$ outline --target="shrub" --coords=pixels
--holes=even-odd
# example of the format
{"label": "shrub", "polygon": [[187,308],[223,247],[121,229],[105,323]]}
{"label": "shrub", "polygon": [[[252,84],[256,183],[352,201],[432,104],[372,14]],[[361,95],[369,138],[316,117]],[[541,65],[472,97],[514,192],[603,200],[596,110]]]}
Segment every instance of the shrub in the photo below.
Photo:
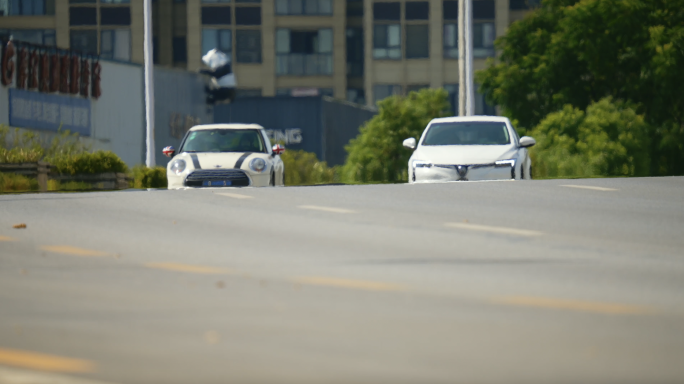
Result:
{"label": "shrub", "polygon": [[128,171],[128,167],[117,155],[110,151],[97,151],[92,153],[86,152],[76,154],[72,154],[61,152],[53,157],[44,158],[55,167],[55,171],[62,174],[89,174],[115,172],[116,173],[124,173]]}
{"label": "shrub", "polygon": [[38,190],[38,185],[37,180],[33,178],[29,178],[25,176],[8,173],[0,173],[0,192],[21,192],[34,191]]}
{"label": "shrub", "polygon": [[134,188],[166,188],[167,186],[166,168],[160,167],[149,168],[143,165],[135,166],[132,171],[134,180],[133,185]]}
{"label": "shrub", "polygon": [[549,114],[530,134],[537,140],[537,145],[530,150],[533,163],[533,177],[540,178],[569,177],[626,176],[644,176],[650,173],[650,151],[649,128],[642,115],[638,115],[629,104],[619,101],[615,102],[609,97],[590,105],[585,112],[568,104],[559,112]]}
{"label": "shrub", "polygon": [[328,167],[326,162],[322,162],[318,160],[315,154],[301,150],[289,150],[280,155],[285,167],[285,185],[289,186],[302,185],[308,185],[332,183],[338,181],[338,179],[335,168]]}
{"label": "shrub", "polygon": [[407,97],[391,96],[379,102],[379,113],[375,116],[362,127],[358,136],[345,147],[348,153],[348,158],[341,171],[341,181],[352,183],[365,182],[399,182],[408,180],[407,169],[411,152],[402,147],[402,141],[410,137],[419,137],[431,119],[451,115],[447,92],[443,89],[424,89],[417,92],[411,92]]}

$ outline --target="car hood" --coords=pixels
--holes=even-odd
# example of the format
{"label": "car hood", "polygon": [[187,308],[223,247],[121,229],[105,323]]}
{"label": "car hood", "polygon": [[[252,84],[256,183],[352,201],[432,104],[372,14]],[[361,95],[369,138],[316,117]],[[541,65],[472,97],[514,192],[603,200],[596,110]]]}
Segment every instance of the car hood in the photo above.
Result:
{"label": "car hood", "polygon": [[464,165],[473,164],[487,164],[492,163],[498,160],[509,159],[516,156],[516,148],[511,145],[446,145],[444,146],[419,146],[412,156],[412,159],[416,159],[430,162],[434,164],[446,164],[453,165],[460,164]]}
{"label": "car hood", "polygon": [[[240,167],[239,168],[247,169],[249,163],[253,158],[260,157],[267,161],[268,155],[264,153],[239,152],[203,153],[197,152],[199,153],[182,153],[177,156],[183,159],[195,169],[205,169],[236,168],[238,161],[241,157],[245,156]],[[194,158],[196,158],[199,165],[197,168]]]}

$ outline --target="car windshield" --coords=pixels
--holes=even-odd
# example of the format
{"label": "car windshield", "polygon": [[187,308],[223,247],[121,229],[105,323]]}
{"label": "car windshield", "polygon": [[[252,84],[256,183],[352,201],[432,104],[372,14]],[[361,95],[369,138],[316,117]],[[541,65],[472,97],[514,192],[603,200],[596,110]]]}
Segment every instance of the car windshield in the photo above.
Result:
{"label": "car windshield", "polygon": [[431,125],[423,141],[422,145],[501,145],[510,144],[510,139],[509,132],[505,123],[501,122],[451,122],[449,123],[436,123]]}
{"label": "car windshield", "polygon": [[254,129],[209,129],[207,130],[201,130],[191,131],[186,139],[180,152],[265,152],[263,141],[259,131]]}

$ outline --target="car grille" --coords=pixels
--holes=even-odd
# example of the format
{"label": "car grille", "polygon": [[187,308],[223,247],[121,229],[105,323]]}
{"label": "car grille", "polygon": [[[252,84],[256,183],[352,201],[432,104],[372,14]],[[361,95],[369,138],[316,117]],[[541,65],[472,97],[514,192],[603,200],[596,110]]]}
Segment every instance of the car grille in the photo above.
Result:
{"label": "car grille", "polygon": [[185,186],[198,187],[202,187],[205,181],[230,181],[232,186],[249,186],[250,180],[244,171],[236,169],[221,169],[219,170],[198,170],[193,172],[188,175],[185,181]]}

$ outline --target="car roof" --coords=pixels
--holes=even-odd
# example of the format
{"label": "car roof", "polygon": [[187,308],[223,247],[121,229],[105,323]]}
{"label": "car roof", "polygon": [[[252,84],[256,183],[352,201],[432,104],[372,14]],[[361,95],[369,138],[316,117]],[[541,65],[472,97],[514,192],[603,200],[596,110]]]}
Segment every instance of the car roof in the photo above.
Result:
{"label": "car roof", "polygon": [[232,124],[208,124],[193,126],[189,131],[207,130],[212,129],[263,129],[262,125],[255,124],[251,124],[236,123]]}
{"label": "car roof", "polygon": [[502,122],[506,123],[510,121],[508,118],[500,116],[454,116],[452,117],[436,118],[430,121],[430,124],[435,123],[463,122]]}

